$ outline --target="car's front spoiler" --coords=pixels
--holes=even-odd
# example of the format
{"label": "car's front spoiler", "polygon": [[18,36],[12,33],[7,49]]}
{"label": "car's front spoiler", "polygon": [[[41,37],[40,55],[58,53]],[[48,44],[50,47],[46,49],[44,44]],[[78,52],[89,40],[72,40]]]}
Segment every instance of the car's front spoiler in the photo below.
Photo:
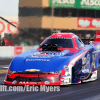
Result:
{"label": "car's front spoiler", "polygon": [[60,80],[59,82],[15,82],[17,83],[6,81],[5,79],[4,84],[9,85],[61,85],[61,84]]}

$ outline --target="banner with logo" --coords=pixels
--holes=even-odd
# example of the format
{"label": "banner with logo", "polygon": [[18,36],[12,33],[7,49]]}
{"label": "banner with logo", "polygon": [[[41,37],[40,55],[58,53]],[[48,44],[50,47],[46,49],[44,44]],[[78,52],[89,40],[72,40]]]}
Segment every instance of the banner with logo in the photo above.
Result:
{"label": "banner with logo", "polygon": [[[80,5],[79,9],[80,8],[93,9],[100,9],[100,0],[79,0],[80,2],[80,3],[79,7]],[[77,0],[76,0],[77,2],[79,1]]]}
{"label": "banner with logo", "polygon": [[55,7],[60,7],[73,8],[78,8],[91,9],[100,9],[100,0],[49,0],[49,6],[52,7],[52,6]]}
{"label": "banner with logo", "polygon": [[77,21],[78,25],[77,23],[78,27],[85,28],[100,28],[100,19],[94,18],[78,18]]}
{"label": "banner with logo", "polygon": [[16,56],[22,53],[23,51],[23,47],[14,47],[14,55]]}
{"label": "banner with logo", "polygon": [[72,8],[73,7],[74,9],[76,2],[75,0],[50,0],[49,3],[49,4],[52,8],[52,4],[54,7],[71,7]]}

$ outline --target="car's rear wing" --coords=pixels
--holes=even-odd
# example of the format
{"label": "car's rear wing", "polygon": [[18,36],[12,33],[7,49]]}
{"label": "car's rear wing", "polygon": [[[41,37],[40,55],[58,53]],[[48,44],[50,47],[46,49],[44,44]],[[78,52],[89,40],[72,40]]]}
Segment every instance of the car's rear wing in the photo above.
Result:
{"label": "car's rear wing", "polygon": [[96,33],[94,42],[100,42],[100,31],[97,31]]}
{"label": "car's rear wing", "polygon": [[83,43],[87,44],[91,44],[92,42],[92,44],[98,42],[100,42],[100,31],[96,31],[95,39],[82,39]]}

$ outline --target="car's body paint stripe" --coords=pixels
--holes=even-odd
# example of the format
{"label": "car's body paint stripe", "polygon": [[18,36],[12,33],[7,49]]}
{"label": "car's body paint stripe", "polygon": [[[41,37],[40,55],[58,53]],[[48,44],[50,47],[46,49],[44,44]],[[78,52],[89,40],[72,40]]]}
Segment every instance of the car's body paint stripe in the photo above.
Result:
{"label": "car's body paint stripe", "polygon": [[88,50],[84,52],[72,59],[67,65],[67,66],[71,66],[72,62],[74,65],[76,61],[80,58],[87,52],[90,50]]}

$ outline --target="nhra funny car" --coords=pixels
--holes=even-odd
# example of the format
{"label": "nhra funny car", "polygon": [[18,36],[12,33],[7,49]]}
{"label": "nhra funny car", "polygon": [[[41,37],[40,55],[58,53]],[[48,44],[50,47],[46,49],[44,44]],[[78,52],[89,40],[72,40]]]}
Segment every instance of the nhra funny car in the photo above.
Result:
{"label": "nhra funny car", "polygon": [[79,37],[72,33],[57,33],[53,34],[41,43],[39,47],[34,49],[34,48],[19,55],[14,58],[11,63],[7,73],[6,77],[4,81],[4,84],[17,85],[60,85],[77,84],[83,82],[93,81],[97,79],[97,75],[98,65],[100,62],[100,31],[97,31],[95,38],[94,43],[92,44],[89,42],[86,46]]}

